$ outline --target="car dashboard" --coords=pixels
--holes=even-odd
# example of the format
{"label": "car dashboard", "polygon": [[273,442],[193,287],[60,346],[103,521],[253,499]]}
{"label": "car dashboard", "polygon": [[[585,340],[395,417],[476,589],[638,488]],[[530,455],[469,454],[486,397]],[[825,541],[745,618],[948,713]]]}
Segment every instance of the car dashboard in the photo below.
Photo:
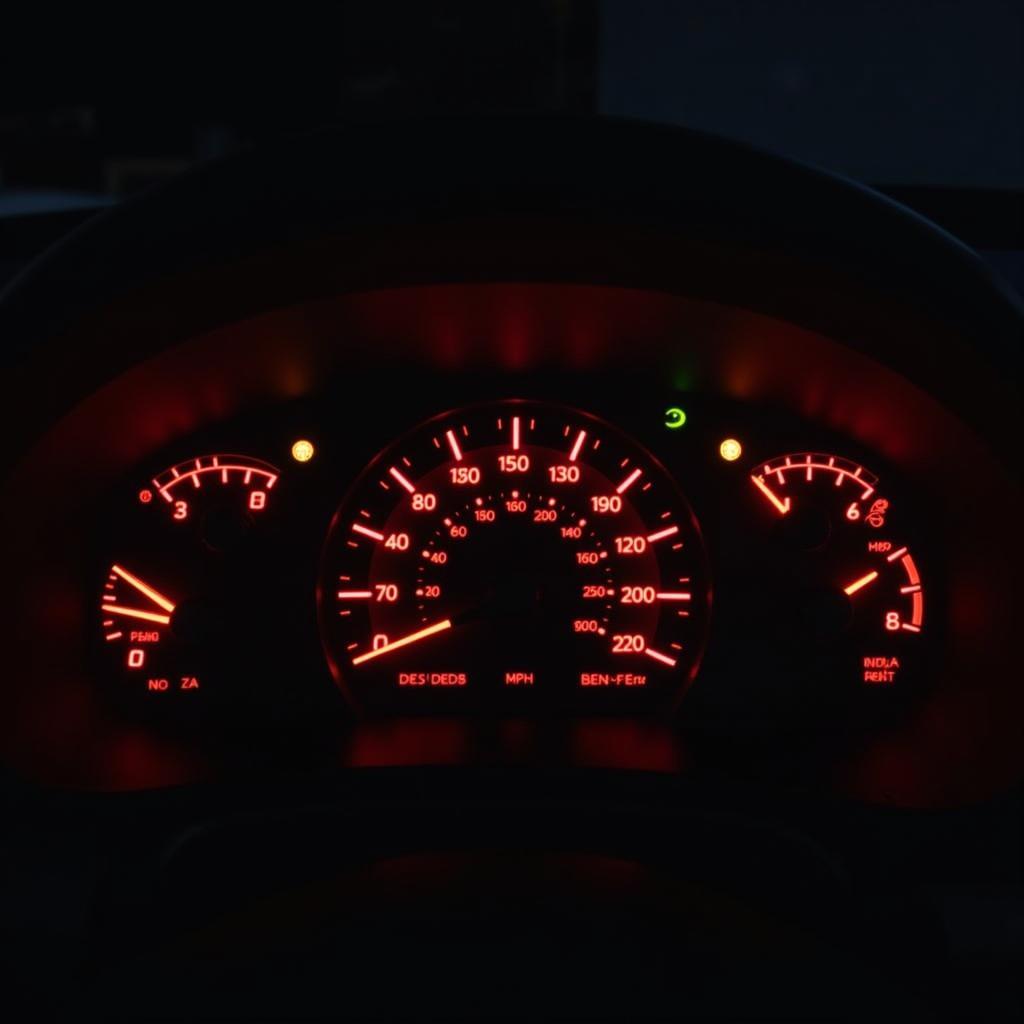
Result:
{"label": "car dashboard", "polygon": [[[161,914],[216,904],[243,851],[259,845],[276,851],[234,887],[241,902],[284,862],[274,885],[331,872],[310,851],[325,846],[362,862],[444,849],[587,853],[746,878],[760,898],[784,878],[830,871],[818,854],[779,836],[780,821],[857,861],[859,816],[980,806],[1020,782],[1023,703],[1015,654],[1020,625],[1019,305],[955,242],[896,206],[844,182],[702,136],[633,126],[512,122],[373,128],[311,138],[292,151],[205,168],[80,230],[7,293],[7,333],[18,342],[6,403],[8,462],[2,507],[10,588],[3,752],[12,773],[56,800],[130,800],[162,842],[191,826],[162,877]],[[658,809],[613,839],[576,820],[592,807]],[[720,814],[772,819],[754,840]],[[750,845],[759,864],[722,866],[722,851]],[[509,878],[508,863],[487,861],[487,885]],[[353,815],[380,840],[353,839]],[[288,820],[288,854],[278,828],[252,819]],[[513,840],[495,822],[516,820]]]}
{"label": "car dashboard", "polygon": [[[510,393],[507,375],[481,370],[463,375],[394,368],[357,375],[318,394],[261,405],[128,457],[127,472],[111,472],[87,505],[43,533],[67,538],[78,523],[81,575],[57,581],[34,574],[44,591],[66,594],[65,602],[30,602],[47,636],[59,627],[45,618],[68,606],[77,609],[76,644],[53,644],[49,678],[88,689],[92,713],[103,727],[139,729],[216,764],[230,759],[240,736],[325,732],[336,738],[401,719],[412,736],[431,719],[446,719],[455,738],[482,722],[514,718],[526,731],[608,729],[617,718],[748,737],[829,735],[835,751],[900,724],[936,692],[942,661],[979,655],[947,648],[949,550],[909,460],[927,460],[926,446],[888,446],[877,408],[849,401],[851,427],[877,431],[866,437],[763,400],[671,384],[644,367],[634,364],[615,371],[519,373]],[[496,286],[373,293],[354,300],[368,318],[390,308],[440,300],[456,311],[467,299],[498,311],[505,303],[583,306],[604,321],[646,314],[651,298],[629,292]],[[194,397],[174,366],[144,369],[164,382],[160,388],[125,380],[123,394],[152,408]],[[77,450],[52,481],[64,489],[71,474],[92,476],[83,460],[84,426],[67,424]],[[233,347],[255,330],[288,337],[271,321],[229,328]],[[200,373],[217,339],[202,337]],[[464,736],[437,754],[455,760]],[[764,339],[762,325],[747,325],[748,336]]]}

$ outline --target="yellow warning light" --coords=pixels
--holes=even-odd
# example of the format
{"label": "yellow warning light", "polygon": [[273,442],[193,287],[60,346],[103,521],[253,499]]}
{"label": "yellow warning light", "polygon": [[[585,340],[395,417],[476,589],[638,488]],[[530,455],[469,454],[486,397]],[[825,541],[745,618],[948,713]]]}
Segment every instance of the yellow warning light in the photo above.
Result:
{"label": "yellow warning light", "polygon": [[733,438],[727,438],[720,443],[719,450],[720,456],[726,461],[733,462],[739,459],[742,454],[742,446],[739,441]]}
{"label": "yellow warning light", "polygon": [[305,463],[309,461],[313,458],[315,451],[314,445],[309,440],[301,439],[294,442],[291,448],[291,454],[294,460],[300,463]]}

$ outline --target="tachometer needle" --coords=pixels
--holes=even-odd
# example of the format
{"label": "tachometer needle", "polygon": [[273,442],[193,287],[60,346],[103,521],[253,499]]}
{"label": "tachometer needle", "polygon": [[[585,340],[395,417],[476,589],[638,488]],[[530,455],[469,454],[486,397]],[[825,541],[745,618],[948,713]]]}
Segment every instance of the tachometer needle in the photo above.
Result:
{"label": "tachometer needle", "polygon": [[874,581],[880,574],[876,571],[871,571],[862,577],[854,581],[842,589],[847,596],[851,596]]}
{"label": "tachometer needle", "polygon": [[398,639],[387,643],[375,649],[353,658],[352,664],[357,665],[411,644],[453,627],[450,619],[446,619]]}

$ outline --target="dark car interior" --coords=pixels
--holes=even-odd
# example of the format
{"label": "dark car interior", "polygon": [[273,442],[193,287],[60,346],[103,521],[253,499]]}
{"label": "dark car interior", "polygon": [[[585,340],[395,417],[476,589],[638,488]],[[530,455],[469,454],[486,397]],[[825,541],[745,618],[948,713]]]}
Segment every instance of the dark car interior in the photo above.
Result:
{"label": "dark car interior", "polygon": [[[1020,1020],[1024,951],[1024,682],[1020,668],[1022,267],[1021,120],[995,121],[1006,158],[970,180],[871,179],[867,162],[834,174],[807,148],[765,145],[755,105],[745,136],[719,109],[683,100],[673,45],[710,53],[735,23],[780,48],[831,25],[835,58],[868,66],[844,20],[786,2],[773,29],[748,11],[635,12],[637,4],[536,4],[510,15],[445,5],[391,28],[388,13],[348,10],[335,69],[319,63],[273,101],[221,84],[202,63],[173,106],[183,125],[216,96],[224,128],[173,136],[155,98],[143,131],[140,98],[99,90],[94,111],[0,116],[0,355],[4,385],[0,515],[7,583],[0,721],[2,912],[8,1019],[284,1020],[441,1019]],[[1021,101],[1022,74],[992,40],[1021,21],[1010,5],[979,5],[976,59],[994,62]],[[777,82],[814,114],[798,61]],[[961,16],[937,17],[932,55],[956,38]],[[312,80],[319,100],[293,119],[285,106]],[[331,105],[323,81],[346,82]],[[739,45],[734,68],[758,66]]]}

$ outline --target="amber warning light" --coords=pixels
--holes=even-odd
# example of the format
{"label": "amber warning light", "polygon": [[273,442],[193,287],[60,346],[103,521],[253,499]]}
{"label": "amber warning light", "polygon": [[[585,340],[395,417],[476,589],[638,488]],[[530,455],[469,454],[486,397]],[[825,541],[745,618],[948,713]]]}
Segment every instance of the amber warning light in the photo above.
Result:
{"label": "amber warning light", "polygon": [[311,441],[304,439],[299,439],[294,442],[291,447],[291,456],[296,462],[303,463],[309,462],[313,457],[315,453],[315,447]]}
{"label": "amber warning light", "polygon": [[719,453],[722,459],[728,462],[733,462],[739,459],[742,454],[742,445],[736,438],[727,438],[721,442],[719,449]]}

